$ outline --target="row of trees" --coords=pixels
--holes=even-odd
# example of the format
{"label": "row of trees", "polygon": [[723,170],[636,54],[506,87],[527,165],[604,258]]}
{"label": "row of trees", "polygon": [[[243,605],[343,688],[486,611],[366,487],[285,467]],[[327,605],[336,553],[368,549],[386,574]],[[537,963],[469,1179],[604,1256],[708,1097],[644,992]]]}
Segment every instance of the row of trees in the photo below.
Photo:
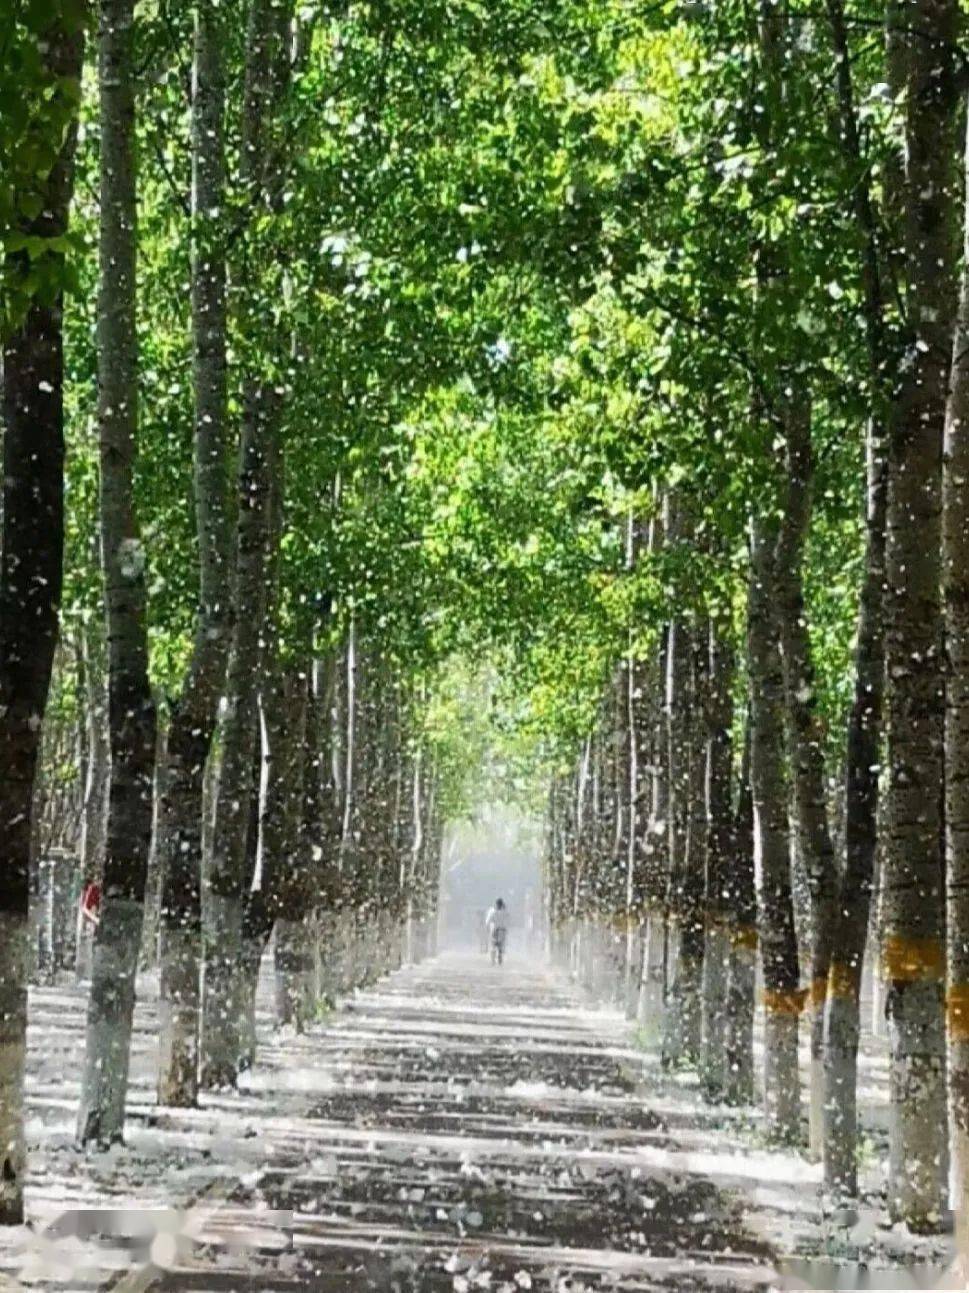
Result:
{"label": "row of trees", "polygon": [[[765,2],[740,28],[743,56],[734,66],[717,57],[733,18],[723,10],[690,34],[711,56],[696,112],[717,140],[706,138],[694,163],[655,180],[690,209],[690,216],[656,201],[648,248],[593,322],[598,375],[645,340],[660,382],[624,387],[639,424],[654,422],[662,485],[649,494],[624,450],[611,456],[626,471],[629,540],[624,581],[647,610],[600,673],[595,713],[553,782],[548,819],[552,921],[574,960],[604,921],[619,974],[634,983],[647,1017],[663,1019],[663,1054],[697,1061],[711,1095],[749,1099],[754,947],[759,944],[765,1014],[765,1104],[772,1132],[799,1140],[798,1019],[807,1007],[811,1033],[811,1143],[824,1156],[826,1185],[836,1193],[856,1193],[856,1096],[860,990],[877,850],[881,855],[879,967],[890,1021],[892,1132],[889,1213],[921,1231],[940,1227],[947,1205],[951,1149],[961,1208],[966,1176],[964,1123],[965,827],[965,302],[957,309],[957,230],[966,226],[956,135],[960,108],[959,14],[955,6],[888,6],[882,43],[859,40],[867,18],[829,2],[823,16]],[[673,970],[664,1008],[654,989],[667,942]],[[818,122],[816,85],[828,87]]]}
{"label": "row of trees", "polygon": [[[320,1000],[433,947],[442,826],[462,796],[462,759],[448,748],[448,690],[433,686],[441,657],[415,607],[394,594],[409,578],[369,531],[392,502],[393,486],[373,446],[388,417],[385,405],[370,422],[371,370],[345,371],[322,393],[316,381],[331,357],[310,352],[314,329],[324,336],[359,267],[334,253],[295,264],[305,232],[284,188],[315,143],[318,105],[303,120],[301,100],[332,54],[310,60],[319,16],[273,0],[179,10],[107,0],[91,15],[84,4],[31,4],[15,17],[10,92],[25,96],[6,148],[26,166],[4,193],[4,442],[0,947],[0,1221],[22,1220],[25,1176],[24,1087],[31,891],[53,867],[53,839],[102,890],[91,977],[78,1142],[100,1148],[122,1137],[137,969],[146,940],[160,967],[162,1000],[158,1092],[161,1103],[194,1104],[200,1089],[232,1084],[254,1058],[255,979],[274,932],[279,1018],[302,1027]],[[333,399],[326,428],[317,413]]]}
{"label": "row of trees", "polygon": [[[838,1195],[853,1195],[858,1189],[855,1105],[863,959],[867,952],[873,873],[849,876],[835,861],[844,854],[846,817],[835,782],[822,775],[814,784],[831,855],[827,871],[811,873],[802,825],[806,788],[794,782],[808,764],[795,758],[799,706],[804,703],[803,679],[795,685],[775,637],[770,716],[775,724],[769,758],[756,765],[752,668],[730,619],[697,608],[664,625],[649,655],[622,660],[609,683],[593,730],[584,740],[573,770],[553,777],[547,813],[546,873],[554,954],[595,989],[616,996],[670,1065],[695,1064],[707,1099],[748,1105],[762,1088],[767,1125],[773,1138],[799,1146],[803,1140],[798,1051],[799,1019],[806,1010],[810,1021],[811,1053],[809,1139],[811,1151],[825,1160],[827,1186]],[[753,1042],[757,981],[765,1016],[763,1082],[755,1081]],[[763,837],[769,807],[778,834],[773,870]],[[670,544],[669,505],[665,523],[654,520],[651,537]],[[762,602],[751,596],[748,615],[763,614]],[[836,910],[841,916],[832,942],[830,927]]]}
{"label": "row of trees", "polygon": [[[876,849],[881,855],[881,968],[891,1015],[893,1134],[891,1212],[921,1230],[940,1224],[949,1148],[965,1178],[966,783],[965,302],[960,306],[962,23],[954,0],[892,0],[879,12],[852,2],[629,6],[619,0],[504,5],[497,16],[458,0],[402,7],[231,0],[218,6],[101,0],[79,93],[85,6],[44,1],[20,6],[3,75],[23,107],[3,119],[0,221],[4,243],[4,481],[0,757],[3,881],[0,891],[0,1143],[19,1145],[31,804],[60,607],[62,655],[44,750],[61,749],[51,715],[94,729],[103,702],[109,739],[104,887],[81,1132],[96,1141],[116,1135],[121,1119],[125,1047],[152,839],[159,862],[168,1052],[181,1092],[198,1072],[229,1081],[239,1061],[241,950],[253,921],[252,876],[300,874],[297,905],[324,911],[354,835],[330,768],[348,727],[320,697],[365,658],[371,771],[386,804],[360,818],[371,839],[359,870],[388,911],[422,897],[398,865],[417,836],[401,787],[434,784],[437,825],[471,802],[477,765],[533,801],[550,799],[550,895],[560,937],[594,913],[623,921],[623,976],[656,984],[657,928],[675,928],[675,987],[663,1037],[669,1057],[699,1053],[710,1089],[746,1098],[755,926],[767,1002],[768,1110],[775,1131],[794,1134],[798,1016],[811,1001],[814,1132],[832,1189],[852,1190],[857,1003]],[[254,764],[305,726],[292,850],[275,845],[265,776],[260,852],[251,855]],[[4,1215],[18,1215],[23,1160],[15,1149],[4,1174]],[[202,1066],[191,1055],[201,959],[206,959]],[[64,597],[60,597],[64,421],[68,426]],[[736,1062],[722,1070],[710,1040],[725,1036]],[[90,741],[87,772],[105,764]]]}

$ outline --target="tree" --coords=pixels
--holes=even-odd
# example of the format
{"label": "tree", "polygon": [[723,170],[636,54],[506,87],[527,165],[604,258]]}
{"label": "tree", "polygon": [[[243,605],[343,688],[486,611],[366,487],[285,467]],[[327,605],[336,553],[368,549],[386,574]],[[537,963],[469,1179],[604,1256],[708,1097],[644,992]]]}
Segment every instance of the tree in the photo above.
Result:
{"label": "tree", "polygon": [[704,912],[706,927],[703,992],[702,1075],[709,1098],[720,1100],[729,1084],[727,1068],[728,992],[730,960],[731,873],[735,869],[732,794],[732,712],[733,654],[723,626],[711,617],[708,638],[709,665],[708,718],[706,740],[706,868],[704,880]]}
{"label": "tree", "polygon": [[[246,849],[249,827],[250,778],[258,739],[257,697],[270,581],[271,494],[274,474],[279,464],[279,395],[266,356],[252,350],[243,379],[238,508],[232,575],[233,618],[218,739],[220,751],[212,856],[206,868],[203,891],[206,950],[202,1031],[201,1081],[206,1087],[234,1085],[242,1058],[240,980],[238,972],[247,884]],[[251,204],[265,204],[273,142],[272,127],[290,51],[285,39],[292,9],[264,0],[252,0],[249,11],[243,112],[241,178]],[[260,307],[259,280],[240,286],[242,317],[257,337]]]}
{"label": "tree", "polygon": [[800,1094],[798,1076],[798,1022],[803,1003],[799,982],[799,957],[793,917],[787,795],[782,752],[784,744],[784,695],[776,594],[776,536],[756,518],[751,527],[750,585],[748,596],[747,652],[750,677],[750,719],[751,741],[750,774],[753,809],[755,854],[759,863],[758,919],[764,986],[765,1026],[765,1099],[769,1132],[780,1139],[795,1142],[800,1139]]}
{"label": "tree", "polygon": [[157,717],[148,672],[145,554],[134,506],[134,474],[138,421],[138,355],[136,302],[137,223],[137,173],[135,142],[134,0],[100,0],[98,37],[101,132],[101,214],[97,340],[101,550],[108,646],[108,721],[111,756],[102,908],[95,940],[78,1129],[80,1143],[104,1146],[121,1139],[123,1133],[137,964],[141,941],[147,869],[152,830],[152,799]]}
{"label": "tree", "polygon": [[[83,51],[83,9],[72,4],[45,16],[25,33],[16,22],[7,39],[24,39],[38,62],[37,97],[20,106],[41,164],[33,202],[22,202],[13,230],[5,231],[1,277],[6,305],[8,284],[22,297],[17,316],[1,316],[3,460],[2,549],[0,556],[0,1224],[22,1224],[26,1160],[23,1099],[26,1051],[28,904],[34,789],[44,716],[57,642],[64,544],[64,408],[63,293],[67,226],[73,187],[76,119]],[[52,122],[43,118],[51,102],[55,110]]]}
{"label": "tree", "polygon": [[847,162],[856,177],[850,187],[861,244],[859,268],[871,395],[874,407],[866,425],[866,477],[864,577],[860,593],[854,661],[854,697],[847,725],[845,772],[845,860],[834,916],[833,955],[829,973],[824,1027],[825,1097],[824,1179],[826,1187],[836,1195],[853,1196],[857,1190],[857,1122],[856,1103],[861,983],[873,887],[885,675],[883,602],[884,598],[887,461],[885,453],[886,384],[889,368],[882,260],[869,170],[861,150],[847,30],[841,0],[828,0],[827,9],[835,57],[841,145]]}
{"label": "tree", "polygon": [[792,786],[794,842],[805,868],[811,908],[811,983],[809,997],[811,1008],[810,1141],[812,1151],[820,1158],[823,1138],[823,1028],[829,969],[832,956],[837,877],[835,853],[828,818],[824,758],[824,740],[819,720],[817,689],[803,593],[804,548],[810,526],[814,467],[810,406],[799,402],[786,419],[786,483],[784,513],[778,538],[776,561],[780,602],[778,610],[785,690],[788,756]]}
{"label": "tree", "polygon": [[893,1121],[889,1197],[891,1214],[916,1230],[939,1226],[947,1171],[945,1044],[943,1020],[944,941],[942,875],[943,685],[941,663],[941,456],[947,382],[951,356],[953,263],[949,216],[953,190],[953,142],[957,97],[952,54],[959,19],[956,4],[927,2],[889,10],[889,25],[904,27],[905,90],[905,167],[903,197],[907,352],[898,372],[890,416],[886,572],[888,770],[886,846],[883,879],[886,903],[884,973],[890,984],[889,997]]}
{"label": "tree", "polygon": [[730,900],[732,921],[727,989],[725,1039],[725,1096],[733,1104],[749,1104],[754,1100],[753,1031],[754,1015],[754,995],[758,934],[755,880],[753,803],[750,776],[751,750],[751,726],[748,706],[733,835],[736,865],[730,888]]}
{"label": "tree", "polygon": [[163,1014],[160,1037],[159,1100],[163,1104],[193,1105],[197,1096],[200,972],[202,960],[201,898],[203,778],[212,743],[228,648],[229,504],[226,473],[226,357],[227,339],[224,207],[226,202],[224,140],[225,93],[223,64],[224,16],[220,7],[202,4],[195,9],[192,115],[193,184],[192,305],[194,411],[194,497],[199,556],[199,601],[189,670],[169,724],[162,924],[161,983]]}
{"label": "tree", "polygon": [[[958,318],[954,334],[952,365],[945,425],[943,465],[943,568],[946,668],[945,755],[946,904],[948,921],[947,948],[947,1028],[954,1179],[954,1202],[963,1261],[969,1251],[969,1010],[969,361],[969,241],[965,243]],[[969,202],[964,204],[964,239],[969,240]]]}

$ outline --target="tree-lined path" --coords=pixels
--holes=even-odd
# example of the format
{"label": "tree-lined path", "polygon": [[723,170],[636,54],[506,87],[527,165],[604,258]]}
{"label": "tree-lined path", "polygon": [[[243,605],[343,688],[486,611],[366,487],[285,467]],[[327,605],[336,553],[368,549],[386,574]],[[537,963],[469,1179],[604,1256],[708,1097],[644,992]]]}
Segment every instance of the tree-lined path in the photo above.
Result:
{"label": "tree-lined path", "polygon": [[[769,1249],[745,1225],[743,1191],[717,1188],[691,1161],[708,1143],[703,1130],[657,1104],[659,1092],[642,1084],[644,1055],[631,1046],[629,1025],[618,1014],[593,1009],[562,975],[539,964],[492,969],[483,958],[446,956],[400,970],[354,998],[303,1036],[267,1036],[261,1065],[236,1092],[210,1096],[199,1111],[159,1110],[135,1088],[131,1149],[173,1155],[181,1143],[191,1157],[205,1143],[234,1162],[203,1188],[200,1162],[181,1181],[204,1200],[191,1242],[157,1241],[155,1274],[127,1274],[120,1286],[164,1290],[403,1289],[751,1288],[770,1280]],[[79,1267],[130,1263],[152,1219],[164,1230],[162,1213],[121,1215],[126,1187],[157,1210],[165,1194],[117,1160],[102,1169],[115,1188],[116,1217],[53,1223],[47,1236],[116,1230],[120,1234],[88,1242]],[[58,1188],[67,1216],[83,1218],[76,1207],[111,1204],[111,1193],[86,1200],[76,1181]],[[137,1052],[150,1040],[155,1014],[147,1004],[140,1011]],[[56,1213],[57,1188],[37,1182]],[[267,994],[262,992],[261,1027],[268,1023]],[[74,1287],[47,1275],[45,1287]],[[46,1002],[37,1013],[63,1018]]]}
{"label": "tree-lined path", "polygon": [[[864,1253],[895,1234],[895,1257],[938,1256],[954,1228],[969,1264],[969,200],[964,162],[969,14],[959,0],[649,0],[418,0],[14,0],[0,51],[0,1246],[84,1198],[153,1209],[167,1193],[151,1162],[127,1181],[145,1138],[172,1157],[175,1199],[220,1165],[247,1179],[240,1207],[299,1203],[303,1143],[368,1154],[366,1120],[388,1120],[404,1174],[409,1134],[489,1146],[490,1181],[417,1164],[413,1183],[335,1168],[348,1200],[332,1236],[387,1226],[400,1259],[488,1233],[502,1176],[502,1242],[625,1252],[623,1280],[666,1278],[661,1240],[692,1255],[713,1212],[718,1250],[752,1251],[717,1198],[643,1193],[635,1167],[725,1181],[695,1142],[728,1130],[740,1182],[772,1163]],[[586,1018],[560,981],[524,976],[516,1003],[486,973],[437,962],[438,934],[471,927],[498,892],[561,969],[636,1020],[647,1082],[641,1108],[616,1062],[629,1040]],[[498,805],[520,822],[477,873],[520,852],[531,878],[475,890],[472,854]],[[274,994],[257,1029],[258,969],[273,948]],[[246,1152],[205,1149],[222,1121]],[[328,1004],[392,983],[334,1020]],[[333,1211],[324,1176],[306,1187]]]}
{"label": "tree-lined path", "polygon": [[[743,1231],[739,1204],[694,1173],[655,1169],[648,1148],[677,1149],[677,1134],[632,1090],[635,1053],[624,1049],[619,1028],[580,1008],[574,991],[539,967],[492,969],[483,961],[445,958],[407,970],[359,998],[334,1028],[321,1033],[313,1070],[296,1078],[318,1091],[296,1137],[279,1144],[258,1182],[236,1193],[237,1208],[222,1210],[211,1229],[224,1243],[235,1228],[252,1229],[254,1207],[269,1206],[276,1242],[284,1242],[292,1224],[293,1249],[282,1264],[294,1287],[449,1289],[497,1287],[558,1289],[564,1277],[597,1288],[705,1287],[747,1287],[765,1280],[765,1247]],[[216,1261],[193,1281],[180,1272],[161,1283],[162,1289],[238,1289],[237,1272]],[[286,1074],[265,1073],[266,1089],[287,1084]],[[253,1264],[248,1253],[238,1272]]]}

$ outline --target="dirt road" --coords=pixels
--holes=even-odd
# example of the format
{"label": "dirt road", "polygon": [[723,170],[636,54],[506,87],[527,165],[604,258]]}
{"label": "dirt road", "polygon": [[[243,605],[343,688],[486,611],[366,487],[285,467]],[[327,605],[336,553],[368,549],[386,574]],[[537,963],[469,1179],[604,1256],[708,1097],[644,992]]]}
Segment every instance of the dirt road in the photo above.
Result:
{"label": "dirt road", "polygon": [[[276,1113],[265,1125],[265,1166],[235,1190],[202,1231],[203,1244],[153,1283],[158,1290],[327,1289],[433,1290],[728,1289],[770,1284],[769,1252],[745,1230],[742,1203],[698,1175],[655,1169],[643,1151],[676,1147],[676,1135],[635,1091],[636,1054],[603,1031],[602,1016],[583,1009],[571,987],[544,969],[511,960],[499,970],[482,958],[445,958],[400,972],[341,1011],[302,1048],[300,1068],[282,1050],[267,1056],[252,1080],[252,1094]],[[299,1115],[278,1117],[295,1099]]]}

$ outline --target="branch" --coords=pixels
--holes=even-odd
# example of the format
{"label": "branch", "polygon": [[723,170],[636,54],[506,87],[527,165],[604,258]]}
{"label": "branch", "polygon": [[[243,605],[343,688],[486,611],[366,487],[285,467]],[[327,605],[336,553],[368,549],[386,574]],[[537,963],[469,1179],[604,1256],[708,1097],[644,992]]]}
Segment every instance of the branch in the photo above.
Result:
{"label": "branch", "polygon": [[174,176],[171,172],[163,152],[160,141],[157,135],[153,138],[153,147],[156,159],[174,197],[182,212],[187,219],[191,219],[191,211],[189,202],[178,185]]}

